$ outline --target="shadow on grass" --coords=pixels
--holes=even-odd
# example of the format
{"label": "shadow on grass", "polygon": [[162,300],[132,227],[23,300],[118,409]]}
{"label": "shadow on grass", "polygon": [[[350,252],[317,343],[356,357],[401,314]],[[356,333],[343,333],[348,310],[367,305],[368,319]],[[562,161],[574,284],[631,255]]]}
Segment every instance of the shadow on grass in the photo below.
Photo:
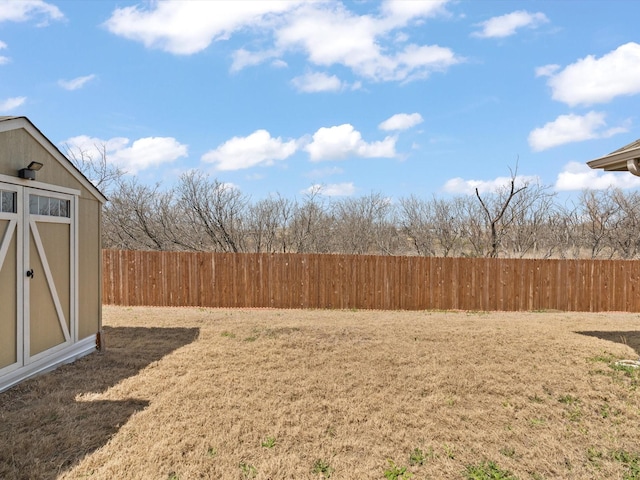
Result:
{"label": "shadow on grass", "polygon": [[153,362],[158,361],[171,352],[196,340],[199,334],[199,328],[116,328],[104,327],[108,349],[103,353],[95,353],[45,374],[26,381],[0,394],[0,479],[53,479],[76,464],[84,457],[104,445],[134,413],[147,407],[150,402],[134,398],[117,401],[76,401],[77,396],[86,393],[101,393],[125,379],[133,376]]}
{"label": "shadow on grass", "polygon": [[614,342],[629,346],[640,356],[640,330],[636,331],[587,331],[575,332],[583,335],[595,337],[600,339]]}

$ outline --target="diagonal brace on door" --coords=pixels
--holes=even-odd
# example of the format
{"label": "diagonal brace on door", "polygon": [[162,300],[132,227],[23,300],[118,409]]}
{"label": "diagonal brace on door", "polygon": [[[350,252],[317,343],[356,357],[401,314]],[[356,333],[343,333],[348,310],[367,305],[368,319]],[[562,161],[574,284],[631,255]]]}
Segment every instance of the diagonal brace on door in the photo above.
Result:
{"label": "diagonal brace on door", "polygon": [[62,309],[51,272],[42,243],[36,223],[32,218],[30,224],[32,235],[38,254],[40,257],[49,289],[53,299],[58,319],[66,341],[70,341],[70,336],[63,310]]}
{"label": "diagonal brace on door", "polygon": [[17,221],[13,219],[9,221],[3,238],[0,244],[0,269],[1,269],[8,251],[10,242],[13,236],[16,227]]}

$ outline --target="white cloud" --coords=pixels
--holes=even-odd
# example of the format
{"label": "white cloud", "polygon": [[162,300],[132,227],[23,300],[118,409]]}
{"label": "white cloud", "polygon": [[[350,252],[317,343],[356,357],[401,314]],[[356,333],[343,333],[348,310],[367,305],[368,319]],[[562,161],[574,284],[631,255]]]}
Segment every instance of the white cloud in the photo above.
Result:
{"label": "white cloud", "polygon": [[[70,149],[77,155],[92,159],[100,159],[103,153],[113,152],[123,148],[129,143],[129,139],[122,137],[117,137],[107,140],[102,139],[85,135],[80,135],[68,139],[60,143],[65,149]],[[106,159],[109,160],[109,154]]]}
{"label": "white cloud", "polygon": [[330,176],[344,173],[343,169],[336,167],[328,167],[330,168],[315,169],[305,174],[306,177],[311,178],[321,178]]}
{"label": "white cloud", "polygon": [[[433,7],[426,6],[429,2],[411,6],[420,2],[401,2],[407,5],[384,4],[382,17],[375,17],[368,15],[355,15],[340,4],[310,4],[292,13],[290,22],[276,32],[276,45],[283,52],[289,50],[304,51],[312,64],[327,67],[335,65],[341,65],[351,69],[356,75],[375,81],[405,81],[417,78],[424,78],[434,71],[442,71],[462,61],[451,49],[433,45],[420,46],[412,44],[403,47],[396,44],[382,44],[393,30],[406,25],[410,21],[433,14]],[[436,2],[441,6],[444,2]]]}
{"label": "white cloud", "polygon": [[[0,56],[0,65],[3,65],[9,63],[10,59],[9,57],[4,56]],[[5,49],[7,48],[7,44],[4,42],[0,41],[0,50]]]}
{"label": "white cloud", "polygon": [[420,46],[412,44],[406,47],[404,51],[398,53],[395,58],[392,58],[392,64],[395,63],[393,71],[386,75],[370,77],[379,80],[397,80],[408,81],[420,78],[426,78],[433,72],[442,72],[447,70],[451,66],[464,61],[455,55],[453,51],[448,48],[441,47],[437,45],[431,46]]}
{"label": "white cloud", "polygon": [[231,68],[231,72],[236,72],[248,67],[258,65],[269,59],[276,57],[278,52],[270,51],[252,52],[242,48],[235,51],[232,55],[233,60]]}
{"label": "white cloud", "polygon": [[236,170],[249,168],[258,165],[271,165],[277,160],[283,160],[294,154],[299,147],[295,140],[285,142],[279,137],[273,138],[268,131],[260,129],[245,137],[234,137],[202,156],[202,161],[215,164],[217,170]]}
{"label": "white cloud", "polygon": [[313,139],[304,149],[309,152],[312,161],[316,161],[338,159],[343,159],[349,156],[353,156],[369,158],[392,158],[396,156],[395,147],[396,137],[387,137],[381,141],[368,143],[363,140],[361,135],[350,123],[337,126],[320,128],[313,135]]}
{"label": "white cloud", "polygon": [[232,182],[221,182],[217,188],[221,191],[231,190],[235,190],[239,191],[240,187],[236,184]]}
{"label": "white cloud", "polygon": [[175,161],[179,158],[187,156],[187,146],[179,143],[173,137],[151,137],[141,138],[131,143],[128,138],[118,137],[107,140],[82,135],[70,138],[62,143],[66,148],[90,158],[98,159],[105,153],[108,162],[114,164],[128,173],[134,174],[142,170]]}
{"label": "white cloud", "polygon": [[392,131],[403,130],[408,129],[423,122],[422,116],[418,113],[407,114],[403,113],[399,113],[394,115],[388,119],[379,124],[379,129],[386,131]]}
{"label": "white cloud", "polygon": [[179,158],[187,156],[187,146],[180,143],[172,137],[148,137],[139,139],[133,142],[131,146],[114,152],[113,161],[120,165],[126,170],[132,173],[162,164],[173,162]]}
{"label": "white cloud", "polygon": [[590,55],[566,67],[558,73],[550,77],[547,83],[552,88],[552,99],[571,105],[590,105],[598,103],[606,103],[618,96],[640,94],[640,44],[631,42],[621,46],[599,58]]}
{"label": "white cloud", "polygon": [[540,151],[568,143],[576,142],[598,138],[607,138],[619,133],[627,132],[627,128],[622,126],[606,129],[605,113],[592,111],[583,116],[574,114],[561,115],[555,120],[546,124],[542,127],[534,129],[529,135],[528,140],[529,144],[534,151]]}
{"label": "white cloud", "polygon": [[592,169],[583,163],[575,162],[570,162],[564,166],[563,171],[559,173],[555,185],[555,189],[559,191],[566,191],[590,189],[600,190],[611,187],[624,189],[629,188],[636,188],[640,187],[640,177],[637,177],[627,172],[604,172],[600,170]]}
{"label": "white cloud", "polygon": [[518,29],[525,27],[532,28],[536,28],[545,23],[549,22],[548,18],[541,12],[532,13],[522,10],[499,16],[493,17],[486,21],[479,23],[478,26],[482,27],[481,30],[471,35],[482,38],[504,38],[515,34]]}
{"label": "white cloud", "polygon": [[[492,193],[510,186],[511,177],[498,177],[492,180],[466,180],[460,177],[456,177],[447,181],[442,188],[443,191],[454,194],[475,194],[476,187],[480,193]],[[515,179],[515,187],[518,188],[528,183],[538,183],[540,179],[536,176],[526,176],[518,175]]]}
{"label": "white cloud", "polygon": [[136,41],[142,42],[146,47],[159,49],[178,55],[190,55],[206,49],[212,42],[228,39],[233,33],[246,27],[260,27],[268,23],[271,16],[296,8],[299,2],[292,0],[271,1],[265,0],[256,0],[220,2],[167,0],[160,2],[148,2],[148,8],[133,6],[115,9],[105,24],[109,31],[117,35]]}
{"label": "white cloud", "polygon": [[96,74],[90,74],[90,75],[78,77],[70,80],[59,80],[58,85],[63,88],[70,91],[76,90],[81,88],[88,82],[96,78]]}
{"label": "white cloud", "polygon": [[433,17],[437,15],[446,15],[445,5],[450,1],[448,0],[412,1],[402,1],[386,0],[382,5],[381,10],[385,18],[389,21],[391,25],[397,25],[401,26],[405,24],[409,21],[415,18],[424,18]]}
{"label": "white cloud", "polygon": [[276,59],[270,64],[275,68],[284,68],[288,67],[288,66],[287,62],[281,59]]}
{"label": "white cloud", "polygon": [[148,7],[132,6],[116,9],[105,25],[113,33],[141,43],[150,48],[158,48],[174,54],[189,55],[204,50],[214,41],[225,40],[242,30],[276,40],[273,44],[252,52],[242,47],[233,53],[232,72],[270,60],[279,60],[287,51],[303,52],[312,64],[323,67],[341,65],[350,69],[357,75],[376,81],[406,81],[426,77],[432,72],[443,71],[463,60],[450,49],[436,45],[405,45],[393,41],[403,34],[399,29],[429,17],[446,14],[444,7],[448,0],[436,0],[420,2],[384,2],[376,14],[359,15],[349,11],[342,2],[328,1],[312,2],[296,1],[190,2],[168,0],[160,2],[150,2]]}
{"label": "white cloud", "polygon": [[535,70],[535,76],[538,77],[547,77],[551,76],[561,68],[561,66],[556,64],[550,64],[539,67],[538,66]]}
{"label": "white cloud", "polygon": [[26,97],[14,97],[1,101],[0,102],[0,112],[4,113],[12,110],[24,104],[26,100]]}
{"label": "white cloud", "polygon": [[312,72],[292,79],[293,86],[299,91],[308,93],[319,92],[333,92],[342,90],[345,85],[343,83],[336,75],[329,75],[319,72]]}
{"label": "white cloud", "polygon": [[301,193],[309,194],[318,193],[325,196],[349,196],[355,194],[355,185],[351,182],[344,182],[346,183],[324,184],[315,184],[304,190]]}
{"label": "white cloud", "polygon": [[60,10],[54,5],[47,3],[42,0],[0,0],[0,23],[5,21],[20,22],[27,21],[35,17],[39,17],[42,19],[39,26],[47,25],[49,20],[60,20],[65,17]]}

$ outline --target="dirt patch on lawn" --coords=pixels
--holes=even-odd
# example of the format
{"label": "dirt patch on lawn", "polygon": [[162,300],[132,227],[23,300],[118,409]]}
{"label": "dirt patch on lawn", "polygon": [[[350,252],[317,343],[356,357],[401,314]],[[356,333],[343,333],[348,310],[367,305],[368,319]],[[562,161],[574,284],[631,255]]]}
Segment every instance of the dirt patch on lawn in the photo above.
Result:
{"label": "dirt patch on lawn", "polygon": [[238,479],[369,478],[428,478],[467,478],[474,472],[500,472],[506,478],[618,478],[640,472],[640,405],[637,389],[640,377],[633,368],[616,366],[617,359],[637,359],[639,315],[626,314],[509,313],[234,310],[105,307],[104,316],[108,350],[103,354],[95,354],[0,394],[0,478]]}

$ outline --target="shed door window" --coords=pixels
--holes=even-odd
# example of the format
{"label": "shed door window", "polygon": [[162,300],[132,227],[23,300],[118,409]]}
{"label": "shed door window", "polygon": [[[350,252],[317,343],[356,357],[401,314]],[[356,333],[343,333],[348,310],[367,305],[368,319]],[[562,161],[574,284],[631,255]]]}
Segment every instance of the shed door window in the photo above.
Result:
{"label": "shed door window", "polygon": [[16,196],[16,192],[8,191],[4,190],[0,190],[0,213],[17,213]]}
{"label": "shed door window", "polygon": [[70,218],[70,201],[58,198],[36,195],[29,195],[29,210],[31,215],[39,215]]}

